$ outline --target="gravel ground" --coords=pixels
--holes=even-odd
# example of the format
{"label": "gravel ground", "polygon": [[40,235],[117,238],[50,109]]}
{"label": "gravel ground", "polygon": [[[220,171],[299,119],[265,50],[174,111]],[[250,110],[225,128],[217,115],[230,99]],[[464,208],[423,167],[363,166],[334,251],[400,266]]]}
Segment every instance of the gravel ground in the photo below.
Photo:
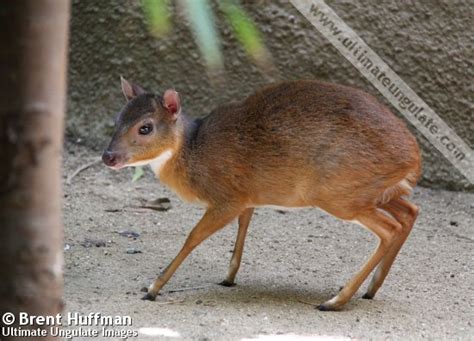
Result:
{"label": "gravel ground", "polygon": [[[370,233],[356,225],[340,221],[315,209],[307,209],[283,213],[270,209],[258,209],[251,223],[241,268],[237,278],[237,286],[228,289],[215,284],[225,278],[237,229],[235,222],[217,233],[197,248],[180,267],[155,302],[142,301],[140,289],[149,285],[154,278],[176,255],[189,232],[203,213],[203,209],[183,202],[146,172],[143,178],[132,184],[132,170],[112,171],[98,163],[81,172],[68,185],[65,180],[74,170],[96,158],[98,154],[80,146],[68,144],[64,162],[65,280],[66,309],[70,312],[100,312],[106,315],[130,315],[133,321],[132,329],[140,332],[136,339],[235,340],[250,339],[271,340],[425,339],[462,340],[473,339],[474,278],[472,268],[474,194],[416,188],[413,201],[422,208],[417,223],[382,288],[373,301],[360,299],[363,289],[339,312],[320,312],[313,307],[330,298],[358,269],[376,246],[376,240]],[[171,210],[162,211],[140,208],[144,200],[152,200],[167,196],[171,201]],[[135,232],[140,235],[135,238],[120,236],[123,231]]]}

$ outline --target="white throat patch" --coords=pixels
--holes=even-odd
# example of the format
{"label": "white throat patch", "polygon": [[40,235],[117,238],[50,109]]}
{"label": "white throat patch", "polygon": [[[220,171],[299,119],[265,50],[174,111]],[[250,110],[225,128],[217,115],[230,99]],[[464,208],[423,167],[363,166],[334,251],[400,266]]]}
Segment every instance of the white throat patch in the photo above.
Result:
{"label": "white throat patch", "polygon": [[149,165],[155,174],[158,176],[162,168],[166,163],[173,155],[173,153],[171,149],[167,149],[169,150],[166,150],[154,159],[143,160],[132,163],[125,165],[125,167],[133,167]]}
{"label": "white throat patch", "polygon": [[162,168],[169,160],[173,155],[173,154],[172,150],[166,150],[161,154],[157,157],[149,161],[150,166],[154,173],[155,173],[158,177]]}

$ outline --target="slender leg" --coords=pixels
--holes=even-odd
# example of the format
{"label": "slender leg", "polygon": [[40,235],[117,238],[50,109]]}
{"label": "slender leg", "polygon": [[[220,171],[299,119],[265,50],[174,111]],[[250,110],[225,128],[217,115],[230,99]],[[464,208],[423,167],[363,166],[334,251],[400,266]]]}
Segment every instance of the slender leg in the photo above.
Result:
{"label": "slender leg", "polygon": [[162,287],[165,285],[180,265],[192,250],[214,233],[236,218],[241,211],[234,209],[225,209],[209,208],[199,222],[191,232],[186,240],[184,245],[178,254],[168,266],[149,288],[147,294],[142,298],[148,300],[154,300]]}
{"label": "slender leg", "polygon": [[383,258],[377,268],[370,283],[367,291],[363,298],[372,299],[383,283],[396,257],[411,231],[418,214],[419,209],[411,203],[401,198],[397,198],[382,206],[381,208],[391,214],[403,227],[402,232],[394,241],[387,253]]}
{"label": "slender leg", "polygon": [[317,307],[320,310],[326,311],[333,310],[337,310],[343,306],[350,299],[373,270],[381,260],[388,250],[392,243],[394,236],[402,229],[400,225],[397,221],[378,210],[374,208],[374,210],[363,213],[357,216],[356,220],[366,227],[376,235],[379,237],[380,241],[378,246],[373,254],[363,266],[360,270],[344,287],[336,296]]}
{"label": "slender leg", "polygon": [[247,208],[239,217],[239,225],[237,237],[229,267],[228,274],[225,280],[220,283],[221,285],[226,286],[235,286],[235,277],[239,269],[241,262],[242,253],[243,253],[244,244],[249,224],[255,208]]}

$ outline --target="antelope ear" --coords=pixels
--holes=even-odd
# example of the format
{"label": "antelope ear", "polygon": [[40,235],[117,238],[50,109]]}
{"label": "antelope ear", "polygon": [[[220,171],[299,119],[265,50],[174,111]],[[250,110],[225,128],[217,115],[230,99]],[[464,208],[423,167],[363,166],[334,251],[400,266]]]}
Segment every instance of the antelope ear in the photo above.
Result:
{"label": "antelope ear", "polygon": [[179,95],[175,90],[169,89],[167,90],[166,90],[163,96],[163,105],[167,110],[171,116],[173,120],[176,120],[178,116],[181,111],[181,107]]}
{"label": "antelope ear", "polygon": [[121,75],[121,83],[122,91],[127,101],[129,101],[141,94],[145,93],[144,89],[138,85],[129,82],[124,78]]}

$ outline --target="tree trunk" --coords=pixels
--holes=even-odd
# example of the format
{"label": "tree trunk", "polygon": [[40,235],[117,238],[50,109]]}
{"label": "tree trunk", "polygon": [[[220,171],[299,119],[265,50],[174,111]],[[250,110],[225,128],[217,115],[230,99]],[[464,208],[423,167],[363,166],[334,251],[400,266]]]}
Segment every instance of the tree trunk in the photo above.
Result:
{"label": "tree trunk", "polygon": [[[0,319],[6,311],[15,314],[16,320],[11,326],[18,326],[18,314],[23,311],[31,315],[55,315],[63,310],[62,290],[63,236],[61,217],[61,159],[66,86],[67,48],[69,13],[69,0],[9,0],[1,3],[0,10],[0,229]],[[38,324],[30,326],[22,326],[22,329],[39,328]],[[5,319],[0,325],[7,325]],[[45,339],[55,339],[51,335]]]}

